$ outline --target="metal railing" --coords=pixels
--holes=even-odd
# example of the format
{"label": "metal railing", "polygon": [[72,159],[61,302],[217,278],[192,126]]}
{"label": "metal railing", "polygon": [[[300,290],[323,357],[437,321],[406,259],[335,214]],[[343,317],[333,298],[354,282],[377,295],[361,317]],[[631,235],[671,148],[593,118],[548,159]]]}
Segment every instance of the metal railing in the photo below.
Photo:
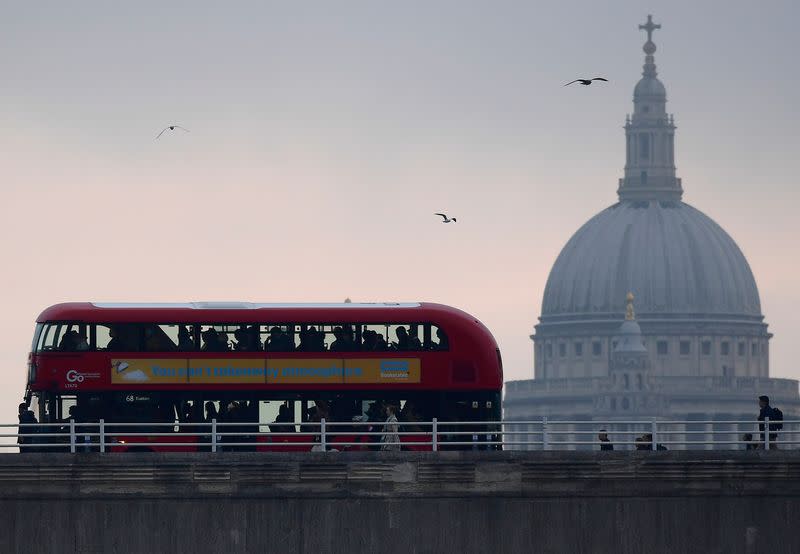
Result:
{"label": "metal railing", "polygon": [[[503,444],[505,450],[560,450],[599,449],[602,444],[613,445],[614,450],[657,450],[670,449],[686,450],[697,449],[720,450],[761,449],[800,449],[800,420],[761,421],[708,419],[700,420],[670,420],[657,418],[622,420],[551,420],[544,417],[536,420],[524,421],[503,421]],[[608,441],[599,440],[600,431],[605,431]]]}
{"label": "metal railing", "polygon": [[[536,420],[460,422],[434,420],[423,422],[342,422],[270,423],[209,421],[200,423],[78,422],[73,420],[57,423],[0,424],[0,451],[19,447],[21,452],[110,452],[164,450],[215,452],[237,450],[273,451],[302,450],[338,451],[343,450],[423,450],[432,451],[452,449],[503,450],[593,450],[612,443],[614,450],[711,449],[800,449],[800,420],[773,421],[733,420],[667,420],[655,418],[631,420],[590,421],[582,420],[551,420],[545,417]],[[602,429],[607,434],[608,442],[598,439]]]}

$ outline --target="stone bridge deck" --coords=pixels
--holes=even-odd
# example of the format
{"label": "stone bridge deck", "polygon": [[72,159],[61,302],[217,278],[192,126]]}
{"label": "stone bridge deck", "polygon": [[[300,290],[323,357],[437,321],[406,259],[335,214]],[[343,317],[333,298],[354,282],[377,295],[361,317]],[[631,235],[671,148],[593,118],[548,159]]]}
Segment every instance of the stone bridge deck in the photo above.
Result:
{"label": "stone bridge deck", "polygon": [[596,553],[609,552],[800,553],[800,452],[514,452],[362,453],[74,454],[5,454],[0,457],[0,552],[129,552],[133,553],[278,552],[543,552]]}

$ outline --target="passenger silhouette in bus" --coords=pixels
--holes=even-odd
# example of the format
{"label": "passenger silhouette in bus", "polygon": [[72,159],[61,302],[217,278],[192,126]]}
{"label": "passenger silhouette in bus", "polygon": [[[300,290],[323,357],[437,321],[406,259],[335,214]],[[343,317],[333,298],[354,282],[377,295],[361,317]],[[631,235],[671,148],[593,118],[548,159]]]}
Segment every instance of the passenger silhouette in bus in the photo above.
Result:
{"label": "passenger silhouette in bus", "polygon": [[409,343],[408,350],[422,350],[422,344],[418,336],[418,324],[409,324],[408,337]]}
{"label": "passenger silhouette in bus", "polygon": [[324,341],[324,336],[322,333],[318,332],[315,326],[310,326],[309,328],[300,331],[299,336],[300,342],[297,348],[297,351],[306,352],[317,352],[325,350]]}
{"label": "passenger silhouette in bus", "polygon": [[399,326],[395,332],[397,341],[392,343],[393,349],[396,350],[409,350],[409,339],[408,332],[405,327]]}
{"label": "passenger silhouette in bus", "polygon": [[376,332],[368,329],[363,331],[362,336],[362,346],[361,350],[366,351],[372,351],[376,350],[377,342],[378,337]]}
{"label": "passenger silhouette in bus", "polygon": [[80,331],[76,331],[76,344],[75,351],[89,351],[89,345],[85,330]]}
{"label": "passenger silhouette in bus", "polygon": [[159,345],[157,339],[155,338],[152,326],[148,326],[144,328],[145,344],[145,351],[159,351]]}
{"label": "passenger silhouette in bus", "polygon": [[337,326],[333,328],[334,341],[330,344],[329,350],[333,352],[342,352],[346,351],[346,345],[344,337],[344,332],[341,326]]}
{"label": "passenger silhouette in bus", "polygon": [[249,327],[248,334],[252,350],[261,350],[260,329],[260,325],[256,324]]}
{"label": "passenger silhouette in bus", "polygon": [[[239,419],[238,404],[235,400],[228,403],[221,402],[221,406],[218,421],[222,423],[237,423]],[[238,442],[238,436],[229,434],[238,432],[238,425],[224,425],[219,428],[220,438],[223,443],[233,443]],[[234,450],[234,446],[226,445],[224,449],[226,451]]]}
{"label": "passenger silhouette in bus", "polygon": [[269,329],[268,335],[264,343],[264,351],[277,351],[279,345],[279,341],[278,337],[280,333],[280,328],[274,326]]}
{"label": "passenger silhouette in bus", "polygon": [[230,350],[229,337],[227,333],[223,332],[217,332],[215,342],[215,351],[221,352],[225,352]]}
{"label": "passenger silhouette in bus", "polygon": [[234,345],[234,351],[248,351],[253,350],[251,340],[251,334],[248,328],[242,326],[237,329],[234,333],[234,338],[236,341]]}
{"label": "passenger silhouette in bus", "polygon": [[317,421],[321,421],[321,419],[325,419],[327,421],[331,421],[331,407],[329,402],[324,400],[316,400],[315,403],[317,409],[316,411]]}
{"label": "passenger silhouette in bus", "polygon": [[205,420],[207,423],[211,423],[213,419],[218,419],[219,415],[216,406],[213,401],[207,401],[205,404]]}
{"label": "passenger silhouette in bus", "polygon": [[326,350],[325,341],[325,337],[324,333],[321,329],[319,330],[312,326],[309,330],[311,341],[312,351],[320,352]]}
{"label": "passenger silhouette in bus", "polygon": [[166,351],[173,350],[176,346],[168,338],[165,342],[160,335],[164,332],[161,329],[154,325],[149,325],[144,328],[145,340],[145,350],[152,352]]}
{"label": "passenger silhouette in bus", "polygon": [[202,351],[218,352],[223,351],[227,351],[227,334],[221,334],[213,328],[209,328],[202,332],[201,337],[204,343],[202,347]]}
{"label": "passenger silhouette in bus", "polygon": [[413,401],[409,400],[405,402],[405,403],[399,415],[399,420],[410,424],[402,430],[410,432],[422,432],[423,428],[416,423],[422,421],[422,418],[416,405]]}
{"label": "passenger silhouette in bus", "polygon": [[385,351],[389,349],[389,347],[382,333],[378,333],[376,337],[376,341],[374,351]]}
{"label": "passenger silhouette in bus", "polygon": [[285,352],[293,350],[292,346],[291,339],[287,333],[277,326],[273,326],[270,330],[269,336],[265,342],[265,350],[270,351]]}
{"label": "passenger silhouette in bus", "polygon": [[438,345],[436,347],[437,350],[449,350],[449,341],[447,336],[445,332],[441,329],[437,327],[436,334],[439,341]]}
{"label": "passenger silhouette in bus", "polygon": [[299,333],[299,343],[296,350],[302,352],[306,352],[313,351],[313,345],[312,347],[313,337],[313,333],[315,333],[315,329],[312,333],[312,327],[308,329],[301,329]]}
{"label": "passenger silhouette in bus", "polygon": [[70,330],[65,333],[62,337],[59,346],[59,350],[64,351],[76,351],[79,343],[80,338],[78,332],[74,330]]}
{"label": "passenger silhouette in bus", "polygon": [[217,418],[218,422],[226,422],[228,415],[228,410],[227,406],[226,401],[222,400],[219,403],[219,409],[217,413]]}
{"label": "passenger silhouette in bus", "polygon": [[181,351],[190,351],[194,350],[194,341],[192,337],[191,333],[187,327],[183,325],[180,325],[178,331],[178,349]]}
{"label": "passenger silhouette in bus", "polygon": [[309,329],[301,329],[299,332],[299,343],[296,350],[300,352],[306,352],[311,351],[311,342],[310,338]]}
{"label": "passenger silhouette in bus", "polygon": [[118,352],[137,351],[140,349],[138,335],[138,328],[127,325],[116,325],[109,328],[109,335],[111,339],[107,345],[105,350]]}
{"label": "passenger silhouette in bus", "polygon": [[186,423],[191,423],[195,422],[194,412],[195,412],[193,405],[191,401],[184,401],[181,406],[181,417],[180,421]]}
{"label": "passenger silhouette in bus", "polygon": [[197,415],[199,421],[208,424],[203,426],[198,426],[194,428],[194,433],[202,433],[203,435],[200,440],[203,444],[199,448],[200,451],[211,451],[212,447],[211,445],[213,441],[212,432],[213,428],[212,424],[214,419],[220,420],[219,419],[216,407],[213,401],[206,401],[204,406],[205,410],[205,417],[203,413],[202,404],[198,403],[199,411]]}
{"label": "passenger silhouette in bus", "polygon": [[281,331],[281,339],[284,352],[285,351],[294,351],[294,342],[292,334],[286,331]]}
{"label": "passenger silhouette in bus", "polygon": [[120,331],[118,327],[111,326],[109,330],[109,335],[111,338],[106,348],[109,351],[123,351],[123,345],[122,340],[120,336]]}
{"label": "passenger silhouette in bus", "polygon": [[212,327],[201,332],[201,336],[202,342],[201,351],[213,351],[212,345],[215,343],[215,338],[216,332]]}
{"label": "passenger silhouette in bus", "polygon": [[353,327],[349,324],[342,325],[342,331],[343,351],[349,352],[358,350],[355,340]]}
{"label": "passenger silhouette in bus", "polygon": [[297,433],[289,406],[285,404],[281,404],[275,422],[269,425],[270,431],[274,433]]}

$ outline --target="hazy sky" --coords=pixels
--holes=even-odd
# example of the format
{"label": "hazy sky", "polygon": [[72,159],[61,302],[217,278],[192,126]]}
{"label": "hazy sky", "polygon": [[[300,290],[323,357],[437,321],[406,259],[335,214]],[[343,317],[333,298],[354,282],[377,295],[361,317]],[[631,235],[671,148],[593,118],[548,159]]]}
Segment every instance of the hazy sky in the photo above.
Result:
{"label": "hazy sky", "polygon": [[[493,330],[504,353],[507,380],[532,377],[532,334],[548,272],[562,246],[584,221],[613,202],[624,162],[624,120],[642,67],[644,34],[636,28],[650,12],[663,28],[655,33],[656,61],[677,126],[676,157],[686,201],[710,215],[734,237],[749,260],[760,289],[763,309],[772,332],[771,375],[800,378],[793,346],[798,342],[798,176],[800,172],[797,30],[800,9],[795,1],[545,2],[474,1],[335,2],[193,2],[0,2],[0,253],[4,316],[0,321],[0,421],[13,421],[24,388],[25,362],[37,314],[48,305],[69,300],[183,301],[199,300],[338,301],[428,300],[454,305],[473,313]],[[590,87],[561,87],[576,76],[607,76],[611,83]],[[177,122],[192,131],[153,139],[162,127]],[[431,214],[440,210],[458,216],[458,225],[443,225]]]}

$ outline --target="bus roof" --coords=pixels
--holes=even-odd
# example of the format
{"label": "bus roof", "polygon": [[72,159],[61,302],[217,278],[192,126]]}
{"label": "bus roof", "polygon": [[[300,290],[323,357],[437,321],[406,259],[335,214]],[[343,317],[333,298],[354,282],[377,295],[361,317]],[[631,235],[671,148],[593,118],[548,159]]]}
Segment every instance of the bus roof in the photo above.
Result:
{"label": "bus roof", "polygon": [[308,321],[342,318],[347,319],[361,319],[365,322],[383,320],[390,321],[399,317],[408,322],[434,318],[476,319],[459,309],[441,304],[418,302],[350,303],[277,303],[221,302],[156,303],[93,302],[73,302],[53,305],[43,311],[37,318],[38,323],[53,321],[114,322],[143,322],[164,323],[184,321],[188,323],[239,321],[246,322],[289,320]]}
{"label": "bus roof", "polygon": [[115,308],[138,309],[163,308],[178,308],[207,310],[230,309],[240,309],[247,310],[251,309],[300,308],[375,308],[396,307],[400,308],[419,307],[420,303],[268,303],[208,301],[204,302],[174,303],[104,303],[92,302],[91,305],[97,308]]}

